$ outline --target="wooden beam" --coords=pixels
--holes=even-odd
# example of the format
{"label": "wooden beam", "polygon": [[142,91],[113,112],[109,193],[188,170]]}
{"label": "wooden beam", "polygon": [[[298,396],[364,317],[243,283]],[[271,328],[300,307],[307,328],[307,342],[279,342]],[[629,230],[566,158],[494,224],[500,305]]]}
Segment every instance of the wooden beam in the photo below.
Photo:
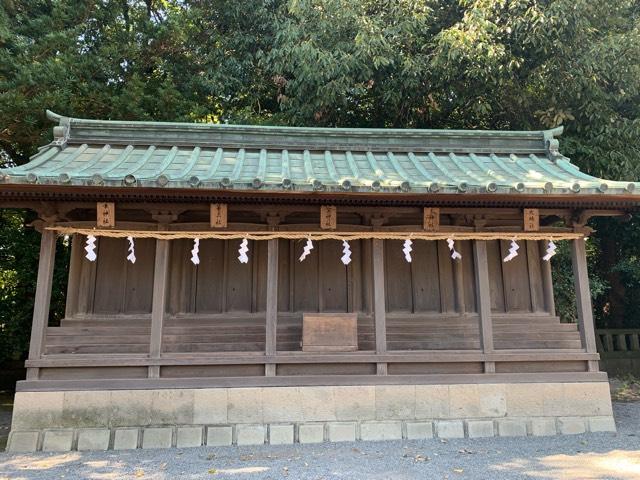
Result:
{"label": "wooden beam", "polygon": [[[162,342],[163,326],[166,314],[166,304],[168,275],[169,253],[169,240],[156,240],[156,250],[154,271],[151,322],[150,343],[150,358],[156,359],[161,357],[162,351]],[[158,378],[160,373],[160,366],[149,366],[149,378]]]}
{"label": "wooden beam", "polygon": [[[375,338],[376,344],[376,352],[378,355],[385,354],[387,349],[386,332],[386,313],[385,290],[384,263],[384,244],[383,240],[373,238],[372,243],[373,283],[374,307]],[[387,375],[387,364],[380,361],[377,365],[377,375]]]}
{"label": "wooden beam", "polygon": [[[277,347],[277,319],[278,297],[278,262],[279,248],[278,239],[268,240],[267,277],[266,321],[265,336],[265,355],[275,355]],[[265,364],[265,376],[276,376],[276,365],[272,363]]]}
{"label": "wooden beam", "polygon": [[[583,347],[587,353],[597,353],[593,316],[588,276],[585,239],[576,239],[571,242],[571,253],[576,297],[577,313],[580,333]],[[589,365],[589,371],[593,372],[599,370],[598,361],[588,361]]]}
{"label": "wooden beam", "polygon": [[[34,307],[28,359],[32,360],[39,359],[44,351],[45,345],[45,335],[48,324],[54,267],[55,263],[56,235],[55,231],[43,230],[41,240],[36,290],[34,300]],[[27,368],[27,380],[34,380],[38,378],[39,369],[35,368]]]}
{"label": "wooden beam", "polygon": [[[494,349],[493,344],[493,330],[492,326],[489,278],[486,241],[473,241],[474,264],[477,298],[477,308],[480,321],[480,338],[482,350],[486,354],[493,353]],[[485,373],[495,373],[495,361],[484,361]]]}

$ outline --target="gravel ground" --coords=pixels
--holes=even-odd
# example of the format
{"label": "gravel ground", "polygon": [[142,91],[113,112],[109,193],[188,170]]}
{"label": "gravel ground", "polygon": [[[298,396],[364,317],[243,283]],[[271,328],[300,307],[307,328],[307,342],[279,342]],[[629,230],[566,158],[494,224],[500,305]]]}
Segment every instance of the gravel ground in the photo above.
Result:
{"label": "gravel ground", "polygon": [[359,479],[491,479],[566,479],[570,480],[613,479],[635,480],[640,478],[640,402],[626,403],[614,403],[618,434],[607,433],[539,438],[508,438],[375,442],[367,442],[295,446],[277,446],[142,450],[118,452],[12,454],[0,453],[0,479],[152,479],[156,480],[183,479]]}

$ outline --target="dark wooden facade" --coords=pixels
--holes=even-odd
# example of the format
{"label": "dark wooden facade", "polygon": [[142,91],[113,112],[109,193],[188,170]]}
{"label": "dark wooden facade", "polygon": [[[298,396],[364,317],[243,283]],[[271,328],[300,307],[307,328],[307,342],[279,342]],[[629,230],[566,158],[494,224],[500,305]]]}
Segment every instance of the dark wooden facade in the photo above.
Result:
{"label": "dark wooden facade", "polygon": [[[309,129],[88,121],[50,115],[59,122],[54,140],[27,165],[0,172],[0,206],[34,209],[40,216],[37,226],[43,232],[27,380],[17,387],[22,390],[125,389],[265,385],[333,385],[431,383],[598,381],[607,377],[599,371],[589,293],[584,239],[571,241],[579,324],[562,323],[555,313],[550,262],[540,260],[547,246],[545,240],[520,240],[519,256],[504,263],[510,236],[525,232],[525,208],[537,209],[536,233],[590,234],[585,222],[594,215],[625,215],[637,207],[634,183],[610,182],[583,174],[558,152],[557,130],[542,132],[470,132]],[[455,242],[462,259],[453,261],[445,241],[414,240],[412,263],[403,259],[402,241],[366,238],[351,242],[352,261],[346,268],[341,262],[342,246],[338,240],[319,240],[305,262],[298,261],[304,240],[276,239],[249,242],[249,263],[237,262],[238,240],[201,240],[199,266],[190,263],[191,239],[136,238],[136,264],[126,262],[127,240],[98,236],[96,263],[84,259],[84,236],[73,235],[66,314],[60,326],[47,326],[56,231],[47,228],[97,228],[96,202],[115,203],[115,228],[132,231],[320,232],[320,206],[335,206],[338,218],[333,232],[405,232],[408,237],[429,227],[445,233],[501,232],[503,240],[467,240]],[[357,313],[357,351],[328,353],[302,352],[302,318],[304,313]],[[212,225],[210,204],[226,204],[225,226]],[[439,207],[435,224],[426,225],[424,207]]]}

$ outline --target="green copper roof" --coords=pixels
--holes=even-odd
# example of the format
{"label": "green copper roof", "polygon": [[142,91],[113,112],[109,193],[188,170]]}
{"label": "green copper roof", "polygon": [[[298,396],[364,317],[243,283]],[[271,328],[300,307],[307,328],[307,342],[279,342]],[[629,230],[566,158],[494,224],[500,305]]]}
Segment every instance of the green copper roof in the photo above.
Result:
{"label": "green copper roof", "polygon": [[547,193],[629,193],[635,190],[636,183],[609,181],[586,175],[559,152],[557,136],[563,129],[525,132],[494,131],[310,128],[87,120],[64,117],[48,112],[49,118],[60,123],[54,130],[54,141],[44,147],[23,166],[0,170],[0,184],[78,185],[248,190],[369,192],[512,193],[542,194]]}

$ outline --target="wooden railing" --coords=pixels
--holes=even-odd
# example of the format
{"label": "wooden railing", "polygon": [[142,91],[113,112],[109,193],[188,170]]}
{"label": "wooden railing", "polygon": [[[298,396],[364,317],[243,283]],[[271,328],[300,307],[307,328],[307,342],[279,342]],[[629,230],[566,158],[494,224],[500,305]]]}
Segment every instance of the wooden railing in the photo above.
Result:
{"label": "wooden railing", "polygon": [[617,358],[640,357],[640,329],[598,329],[596,332],[596,339],[597,347],[603,359],[610,358]]}

